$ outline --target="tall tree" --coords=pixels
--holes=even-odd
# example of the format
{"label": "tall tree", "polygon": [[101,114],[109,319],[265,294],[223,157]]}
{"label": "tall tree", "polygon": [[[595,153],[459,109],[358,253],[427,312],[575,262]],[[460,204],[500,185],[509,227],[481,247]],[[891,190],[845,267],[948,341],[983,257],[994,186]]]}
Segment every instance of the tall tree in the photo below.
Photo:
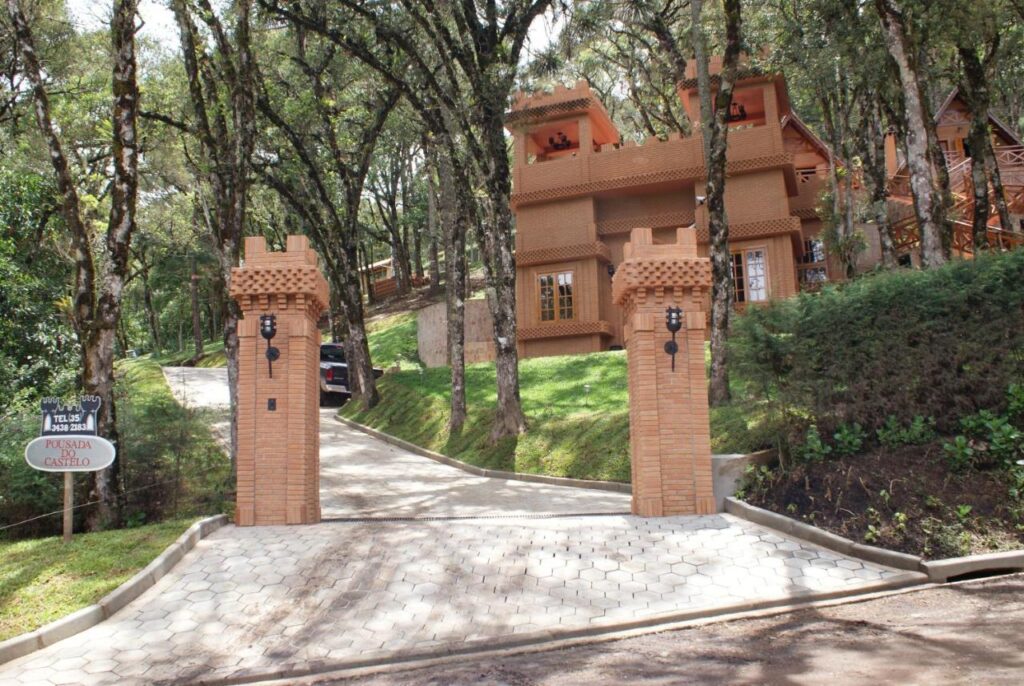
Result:
{"label": "tall tree", "polygon": [[912,11],[918,0],[875,0],[875,7],[884,30],[886,46],[897,67],[903,91],[904,112],[906,123],[906,154],[915,211],[920,229],[922,267],[934,267],[945,263],[951,257],[952,231],[947,217],[948,201],[948,179],[945,172],[945,163],[939,150],[934,120],[929,102],[928,79],[920,61],[925,53],[916,36],[915,16]]}
{"label": "tall tree", "polygon": [[[467,170],[484,190],[478,198],[469,179],[455,186],[476,213],[473,224],[482,253],[486,278],[493,293],[488,300],[493,322],[493,336],[496,352],[497,410],[491,434],[492,441],[522,433],[527,427],[520,400],[515,308],[515,268],[512,212],[510,206],[511,170],[504,130],[504,113],[517,76],[520,58],[530,26],[548,7],[552,0],[512,0],[500,4],[494,0],[437,4],[430,0],[403,0],[394,4],[368,4],[355,0],[339,0],[334,9],[311,3],[281,3],[276,0],[260,0],[270,11],[331,38],[401,88],[402,94],[435,135],[444,133],[466,145]],[[401,51],[410,66],[403,73],[395,72],[385,59],[388,52]]]}
{"label": "tall tree", "polygon": [[[234,23],[230,33],[208,0],[172,0],[171,6],[178,25],[182,56],[187,80],[191,120],[186,124],[165,115],[160,118],[198,139],[200,156],[195,163],[196,177],[208,186],[212,199],[214,243],[220,266],[221,319],[228,374],[231,411],[231,460],[234,468],[237,451],[238,347],[237,324],[241,314],[237,306],[228,296],[232,269],[238,265],[242,237],[245,232],[251,161],[256,133],[254,61],[250,32],[251,0],[232,0],[231,11]],[[200,32],[196,17],[206,26],[208,36]]]}
{"label": "tall tree", "polygon": [[[54,120],[31,28],[18,0],[7,0],[7,8],[21,57],[22,69],[30,87],[38,127],[46,143],[61,199],[61,212],[70,235],[76,273],[72,317],[82,350],[82,387],[87,394],[100,396],[102,404],[97,418],[99,434],[118,444],[113,367],[115,344],[122,307],[123,292],[129,273],[130,247],[135,225],[138,184],[138,156],[137,121],[139,106],[135,44],[136,0],[114,0],[111,24],[112,56],[112,167],[110,215],[98,270],[92,246],[92,238],[84,219],[75,179],[66,155],[59,128]],[[116,462],[111,467],[92,474],[90,488],[92,497],[99,505],[88,518],[90,528],[94,529],[119,520],[117,470],[120,463]]]}
{"label": "tall tree", "polygon": [[287,28],[285,43],[274,45],[274,53],[288,57],[282,65],[268,65],[260,72],[258,109],[269,125],[263,144],[266,155],[259,168],[260,177],[275,190],[303,222],[321,256],[337,300],[340,329],[345,345],[353,396],[368,409],[379,402],[365,328],[358,254],[361,237],[359,215],[373,154],[399,97],[396,88],[376,89],[369,79],[371,72],[357,62],[346,58],[336,46],[299,26]]}

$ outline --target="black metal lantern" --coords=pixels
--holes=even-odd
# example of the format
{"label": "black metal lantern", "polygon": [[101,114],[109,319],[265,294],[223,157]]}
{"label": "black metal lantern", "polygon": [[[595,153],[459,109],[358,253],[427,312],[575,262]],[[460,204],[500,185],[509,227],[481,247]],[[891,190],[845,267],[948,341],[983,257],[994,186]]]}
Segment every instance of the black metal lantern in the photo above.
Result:
{"label": "black metal lantern", "polygon": [[272,363],[280,358],[280,352],[278,348],[271,346],[270,342],[276,335],[277,331],[276,320],[276,316],[272,314],[260,315],[260,334],[267,342],[267,347],[265,355],[268,361],[268,369],[270,378],[272,378]]}
{"label": "black metal lantern", "polygon": [[672,335],[672,340],[665,342],[664,351],[672,357],[671,368],[675,372],[675,357],[679,350],[679,347],[675,339],[676,333],[680,331],[682,327],[682,310],[677,307],[669,307],[666,311],[666,328]]}

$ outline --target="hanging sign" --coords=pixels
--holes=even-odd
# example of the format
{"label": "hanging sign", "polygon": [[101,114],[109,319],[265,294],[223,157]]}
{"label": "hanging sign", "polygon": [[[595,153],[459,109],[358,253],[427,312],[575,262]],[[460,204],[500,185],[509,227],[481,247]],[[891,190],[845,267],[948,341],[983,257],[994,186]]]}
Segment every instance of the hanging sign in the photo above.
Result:
{"label": "hanging sign", "polygon": [[41,436],[30,442],[25,450],[25,459],[30,466],[38,470],[53,472],[84,472],[101,470],[111,465],[115,458],[115,449],[112,443],[101,437],[95,436]]}
{"label": "hanging sign", "polygon": [[65,404],[58,398],[46,398],[41,401],[42,417],[42,436],[83,435],[90,435],[95,436],[97,432],[97,416],[101,403],[101,398],[97,396],[82,396],[77,403]]}
{"label": "hanging sign", "polygon": [[101,404],[101,398],[97,396],[82,396],[77,403],[66,404],[57,398],[46,398],[41,402],[42,418],[41,436],[30,442],[25,449],[25,461],[34,469],[52,472],[84,472],[100,470],[110,466],[115,458],[115,447],[107,440],[97,435],[97,414]]}

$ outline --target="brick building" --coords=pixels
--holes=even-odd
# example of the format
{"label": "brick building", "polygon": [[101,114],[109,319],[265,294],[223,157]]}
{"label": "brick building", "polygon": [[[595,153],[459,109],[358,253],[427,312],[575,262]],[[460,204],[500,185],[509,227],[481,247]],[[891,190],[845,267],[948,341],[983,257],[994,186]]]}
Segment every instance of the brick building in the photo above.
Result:
{"label": "brick building", "polygon": [[[633,227],[650,227],[656,244],[674,243],[677,227],[696,225],[699,254],[708,255],[708,215],[702,203],[706,176],[701,135],[653,138],[640,145],[622,140],[607,111],[584,80],[570,88],[558,87],[553,92],[518,96],[505,120],[514,137],[513,193],[510,199],[516,216],[517,306],[520,354],[527,357],[600,351],[623,345],[622,312],[612,303],[611,278],[623,258],[623,248]],[[830,277],[820,239],[821,223],[816,210],[818,197],[827,180],[829,150],[793,113],[783,76],[748,72],[736,84],[728,139],[726,199],[737,301],[743,304],[787,297]],[[692,121],[701,119],[695,78],[680,83],[679,96]]]}

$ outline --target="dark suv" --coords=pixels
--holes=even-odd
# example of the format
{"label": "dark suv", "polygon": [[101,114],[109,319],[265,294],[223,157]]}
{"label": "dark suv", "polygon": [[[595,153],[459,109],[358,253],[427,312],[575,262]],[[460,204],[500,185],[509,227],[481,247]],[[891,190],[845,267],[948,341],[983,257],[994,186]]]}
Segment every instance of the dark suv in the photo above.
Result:
{"label": "dark suv", "polygon": [[[332,395],[339,398],[347,400],[350,396],[348,376],[348,370],[343,343],[323,343],[320,348],[319,380],[320,394],[320,404],[325,405]],[[373,368],[374,378],[379,378],[383,373],[381,369]]]}

